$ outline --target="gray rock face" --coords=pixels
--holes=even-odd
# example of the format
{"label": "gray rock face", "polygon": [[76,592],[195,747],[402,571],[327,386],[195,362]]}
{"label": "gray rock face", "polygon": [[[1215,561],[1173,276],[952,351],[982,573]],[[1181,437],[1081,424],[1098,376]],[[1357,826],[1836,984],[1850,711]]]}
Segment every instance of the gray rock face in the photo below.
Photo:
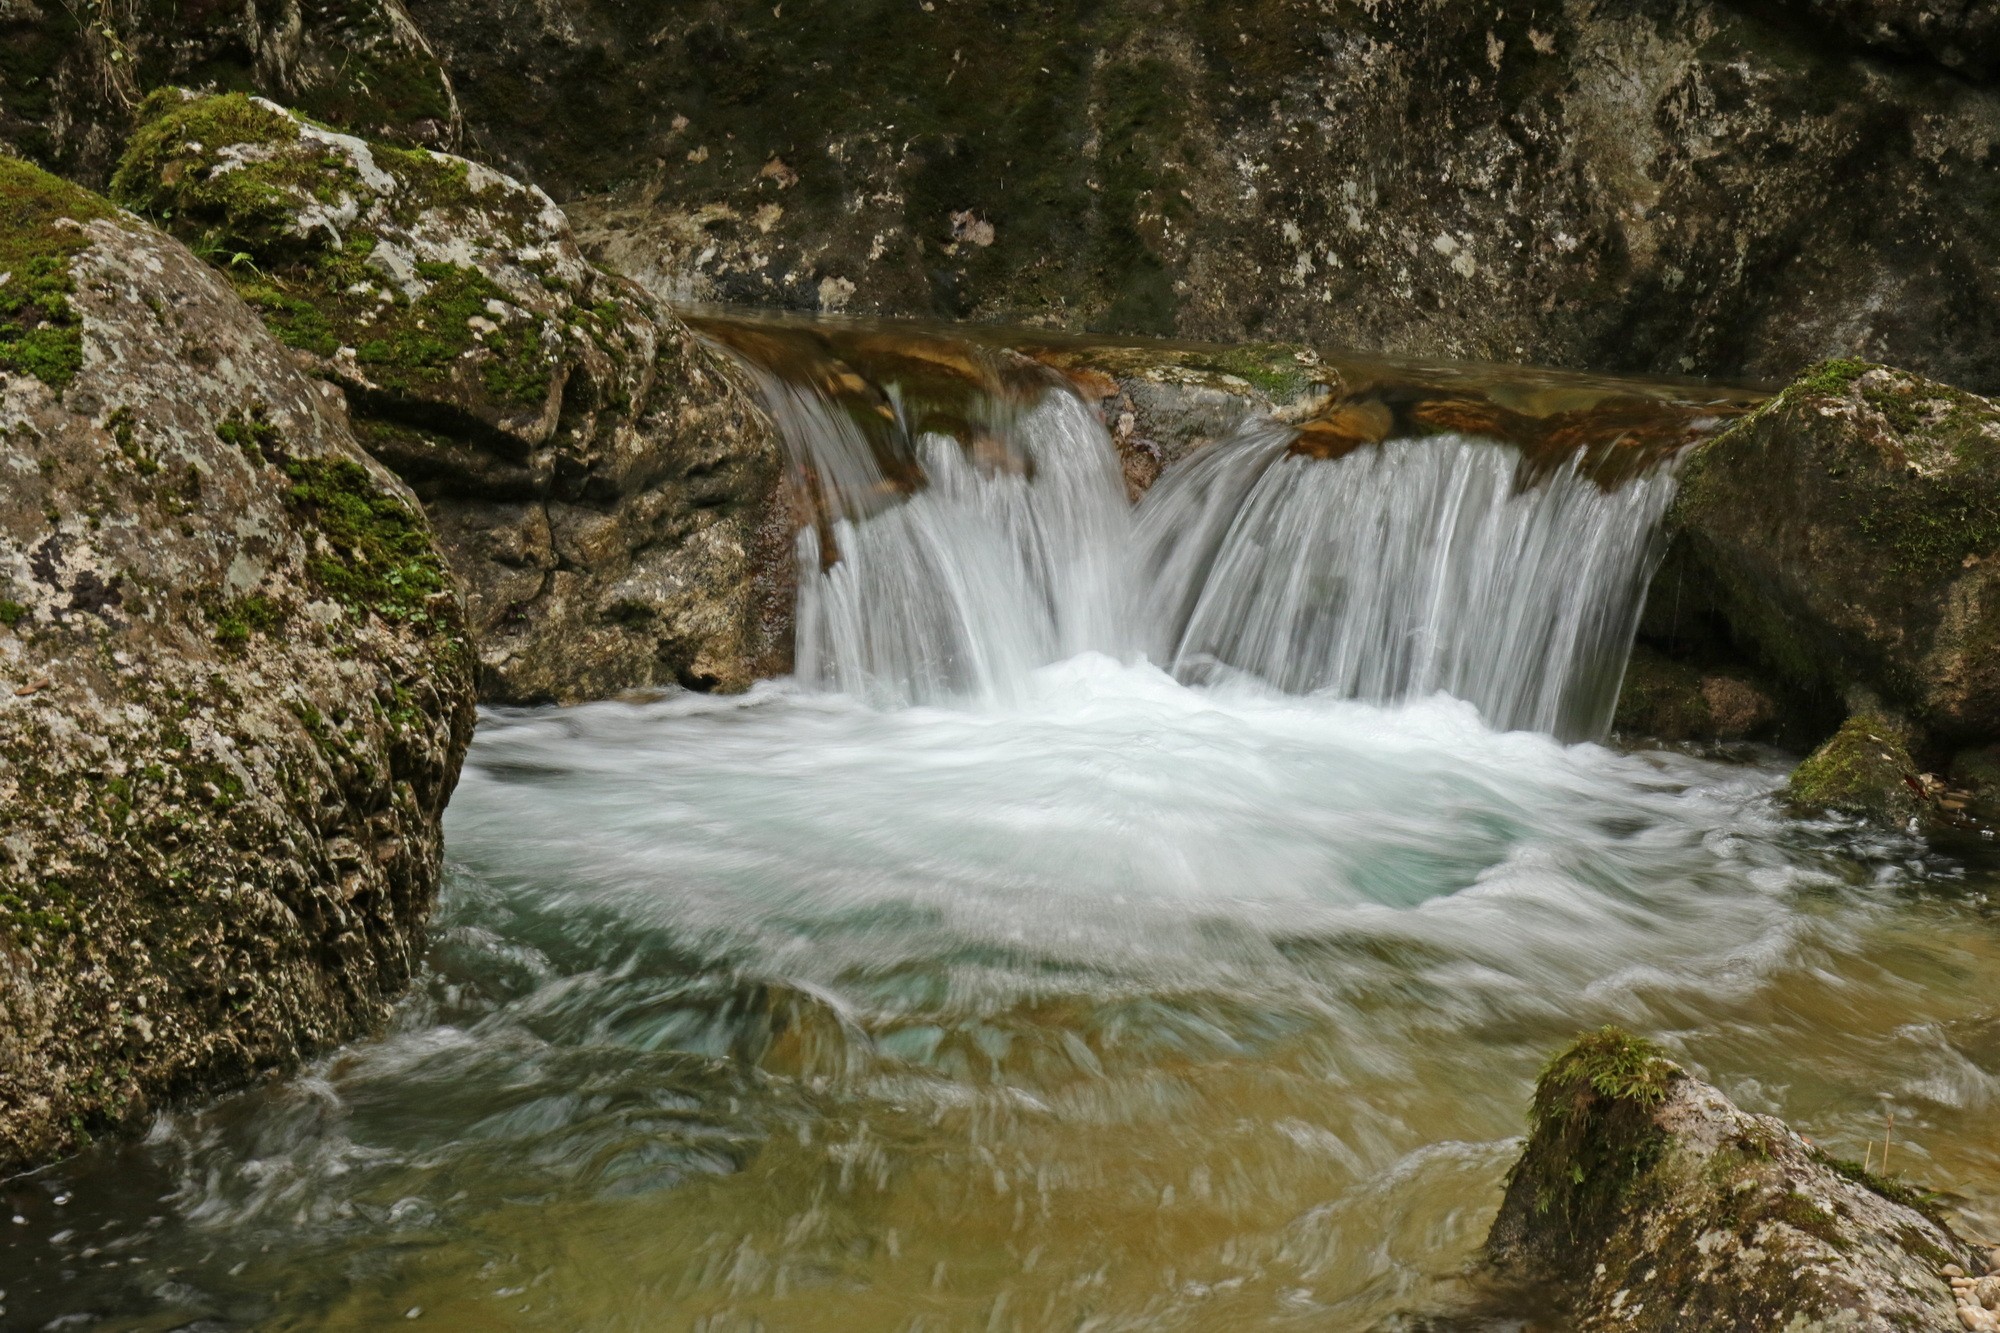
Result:
{"label": "gray rock face", "polygon": [[266,101],[166,93],[129,147],[113,184],[119,201],[158,218],[219,263],[280,336],[348,392],[363,445],[410,482],[429,509],[466,596],[484,698],[502,703],[585,699],[657,684],[737,690],[788,665],[790,546],[776,436],[723,359],[709,352],[655,297],[585,261],[562,214],[541,191],[462,158],[370,142],[319,128]]}
{"label": "gray rock face", "polygon": [[308,379],[227,284],[177,242],[32,169],[0,160],[0,247],[19,282],[34,272],[70,289],[48,328],[70,330],[81,350],[73,369],[44,357],[39,374],[0,367],[0,1173],[56,1155],[141,1114],[157,1099],[226,1086],[377,1025],[415,967],[440,870],[440,820],[473,725],[472,659],[457,599],[413,495],[355,445],[337,389]]}
{"label": "gray rock face", "polygon": [[1970,1272],[1981,1257],[1924,1209],[1916,1192],[1826,1157],[1777,1119],[1745,1113],[1641,1041],[1609,1029],[1582,1039],[1553,1060],[1537,1088],[1534,1126],[1486,1245],[1489,1259],[1505,1279],[1560,1294],[1577,1332],[1677,1333],[1695,1329],[1789,1330],[1798,1333],[1940,1330],[1959,1326],[1946,1266]]}
{"label": "gray rock face", "polygon": [[1866,355],[1977,389],[2000,390],[2000,94],[1941,53],[1984,50],[1992,6],[1832,0],[1643,0],[1632,5],[1550,0],[1498,7],[1429,0],[1262,0],[1230,6],[1122,0],[1083,9],[970,0],[921,7],[678,3],[634,8],[591,0],[502,5],[420,0],[411,9],[462,87],[471,142],[562,197],[585,240],[667,296],[830,310],[1045,320],[1068,327],[1233,340],[1276,337],[1389,352],[1784,380],[1825,355]]}

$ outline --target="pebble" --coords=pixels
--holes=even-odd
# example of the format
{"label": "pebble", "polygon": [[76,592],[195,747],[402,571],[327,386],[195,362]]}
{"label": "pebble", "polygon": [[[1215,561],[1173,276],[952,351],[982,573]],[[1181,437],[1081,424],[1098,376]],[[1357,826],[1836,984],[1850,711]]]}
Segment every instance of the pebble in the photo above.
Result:
{"label": "pebble", "polygon": [[1991,1275],[1978,1278],[1967,1277],[1957,1265],[1948,1265],[1943,1269],[1952,1290],[1960,1323],[1968,1333],[2000,1333],[2000,1264]]}

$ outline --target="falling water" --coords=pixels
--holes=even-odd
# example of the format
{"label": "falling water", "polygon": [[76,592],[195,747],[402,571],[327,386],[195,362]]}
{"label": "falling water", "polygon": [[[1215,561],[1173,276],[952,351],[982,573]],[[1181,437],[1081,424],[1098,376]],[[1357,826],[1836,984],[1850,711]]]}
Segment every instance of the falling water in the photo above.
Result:
{"label": "falling water", "polygon": [[1455,436],[1392,442],[1327,462],[1286,454],[1288,432],[1268,427],[1207,451],[1164,479],[1140,511],[1138,545],[1155,589],[1151,645],[1182,679],[1199,678],[1219,666],[1251,673],[1290,693],[1328,691],[1340,697],[1387,703],[1442,691],[1474,703],[1492,726],[1549,732],[1568,739],[1601,737],[1609,727],[1627,652],[1658,551],[1656,532],[1673,489],[1670,473],[1661,467],[1609,492],[1581,474],[1574,458],[1538,480],[1515,449]]}
{"label": "falling water", "polygon": [[869,442],[839,406],[776,382],[767,390],[801,471],[817,479],[831,522],[801,532],[797,664],[802,681],[885,704],[1017,698],[1030,671],[1088,650],[1123,658],[1142,652],[1186,682],[1245,672],[1283,690],[1386,703],[1443,692],[1474,703],[1491,725],[1584,739],[1607,731],[1673,483],[1664,465],[1611,490],[1583,474],[1577,458],[1539,469],[1511,446],[1453,435],[1390,442],[1326,461],[1289,453],[1292,430],[1258,423],[1182,462],[1130,512],[1111,440],[1074,396],[1052,388],[1032,410],[997,417],[976,451],[945,433],[918,434],[910,460],[920,488],[900,504]]}

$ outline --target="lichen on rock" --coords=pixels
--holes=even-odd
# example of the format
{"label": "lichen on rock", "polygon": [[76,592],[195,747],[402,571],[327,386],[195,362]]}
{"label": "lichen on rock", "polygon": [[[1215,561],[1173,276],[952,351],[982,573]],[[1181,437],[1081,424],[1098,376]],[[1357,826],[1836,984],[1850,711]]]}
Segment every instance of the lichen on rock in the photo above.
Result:
{"label": "lichen on rock", "polygon": [[[458,601],[414,495],[355,444],[338,391],[308,378],[230,288],[180,244],[78,190],[41,183],[42,199],[74,225],[61,262],[78,353],[67,382],[0,369],[0,1171],[48,1159],[169,1099],[235,1083],[377,1026],[415,968],[441,868],[440,817],[473,727],[472,658]],[[32,212],[0,214],[0,250],[17,251],[25,228],[57,225]]]}
{"label": "lichen on rock", "polygon": [[1487,1242],[1487,1256],[1502,1279],[1556,1294],[1578,1332],[1676,1333],[1684,1329],[1897,1330],[1941,1329],[1957,1323],[1944,1267],[1977,1260],[1922,1192],[1829,1157],[1775,1118],[1745,1113],[1648,1042],[1612,1028],[1582,1037],[1551,1060],[1537,1083],[1528,1141],[1508,1180],[1504,1201]]}
{"label": "lichen on rock", "polygon": [[782,617],[767,614],[789,576],[789,533],[774,535],[779,460],[775,437],[732,371],[657,300],[586,261],[563,215],[542,192],[464,158],[371,142],[319,126],[267,101],[242,95],[200,96],[170,90],[154,95],[113,180],[117,199],[178,233],[225,274],[282,339],[348,395],[363,446],[406,479],[427,504],[467,595],[485,698],[502,702],[584,699],[657,684],[737,690],[788,665]]}

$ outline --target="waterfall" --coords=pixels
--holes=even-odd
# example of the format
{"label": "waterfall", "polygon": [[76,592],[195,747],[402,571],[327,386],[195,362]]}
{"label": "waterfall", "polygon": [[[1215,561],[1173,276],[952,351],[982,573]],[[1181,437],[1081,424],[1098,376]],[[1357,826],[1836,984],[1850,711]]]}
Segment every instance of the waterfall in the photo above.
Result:
{"label": "waterfall", "polygon": [[1390,441],[1326,461],[1290,453],[1291,429],[1258,423],[1172,467],[1135,510],[1128,505],[1115,451],[1102,426],[1074,395],[1052,388],[1025,409],[995,405],[967,438],[909,428],[893,390],[878,412],[895,427],[871,436],[849,406],[764,372],[759,378],[821,521],[800,531],[796,664],[801,681],[889,706],[936,702],[1002,703],[1016,697],[1034,669],[1088,651],[1150,659],[1188,684],[1246,675],[1281,690],[1388,703],[1442,691],[1473,703],[1495,728],[1542,730],[1566,739],[1600,738],[1608,728],[1674,482],[1665,465],[1609,490],[1581,471],[1581,455],[1555,467],[1532,465],[1514,446],[1452,434]]}
{"label": "waterfall", "polygon": [[1286,453],[1290,432],[1267,426],[1198,454],[1154,489],[1138,513],[1139,564],[1150,575],[1151,651],[1183,679],[1199,679],[1221,668],[1251,673],[1290,693],[1325,692],[1382,703],[1442,691],[1474,703],[1495,727],[1549,731],[1566,739],[1600,738],[1608,729],[1647,583],[1659,556],[1657,534],[1674,482],[1662,467],[1609,492],[1581,473],[1574,458],[1543,477],[1512,447],[1450,435],[1384,443],[1327,463]]}
{"label": "waterfall", "polygon": [[800,587],[795,635],[796,674],[807,683],[891,705],[964,698],[991,704],[1012,698],[1034,668],[1087,651],[1128,652],[1130,512],[1115,459],[1101,426],[1072,395],[1051,392],[1026,413],[999,413],[979,438],[989,448],[970,452],[949,434],[917,433],[912,462],[922,485],[902,503],[879,503],[896,488],[850,419],[793,392],[778,417],[782,430],[822,481],[827,528],[806,527],[799,535]]}

